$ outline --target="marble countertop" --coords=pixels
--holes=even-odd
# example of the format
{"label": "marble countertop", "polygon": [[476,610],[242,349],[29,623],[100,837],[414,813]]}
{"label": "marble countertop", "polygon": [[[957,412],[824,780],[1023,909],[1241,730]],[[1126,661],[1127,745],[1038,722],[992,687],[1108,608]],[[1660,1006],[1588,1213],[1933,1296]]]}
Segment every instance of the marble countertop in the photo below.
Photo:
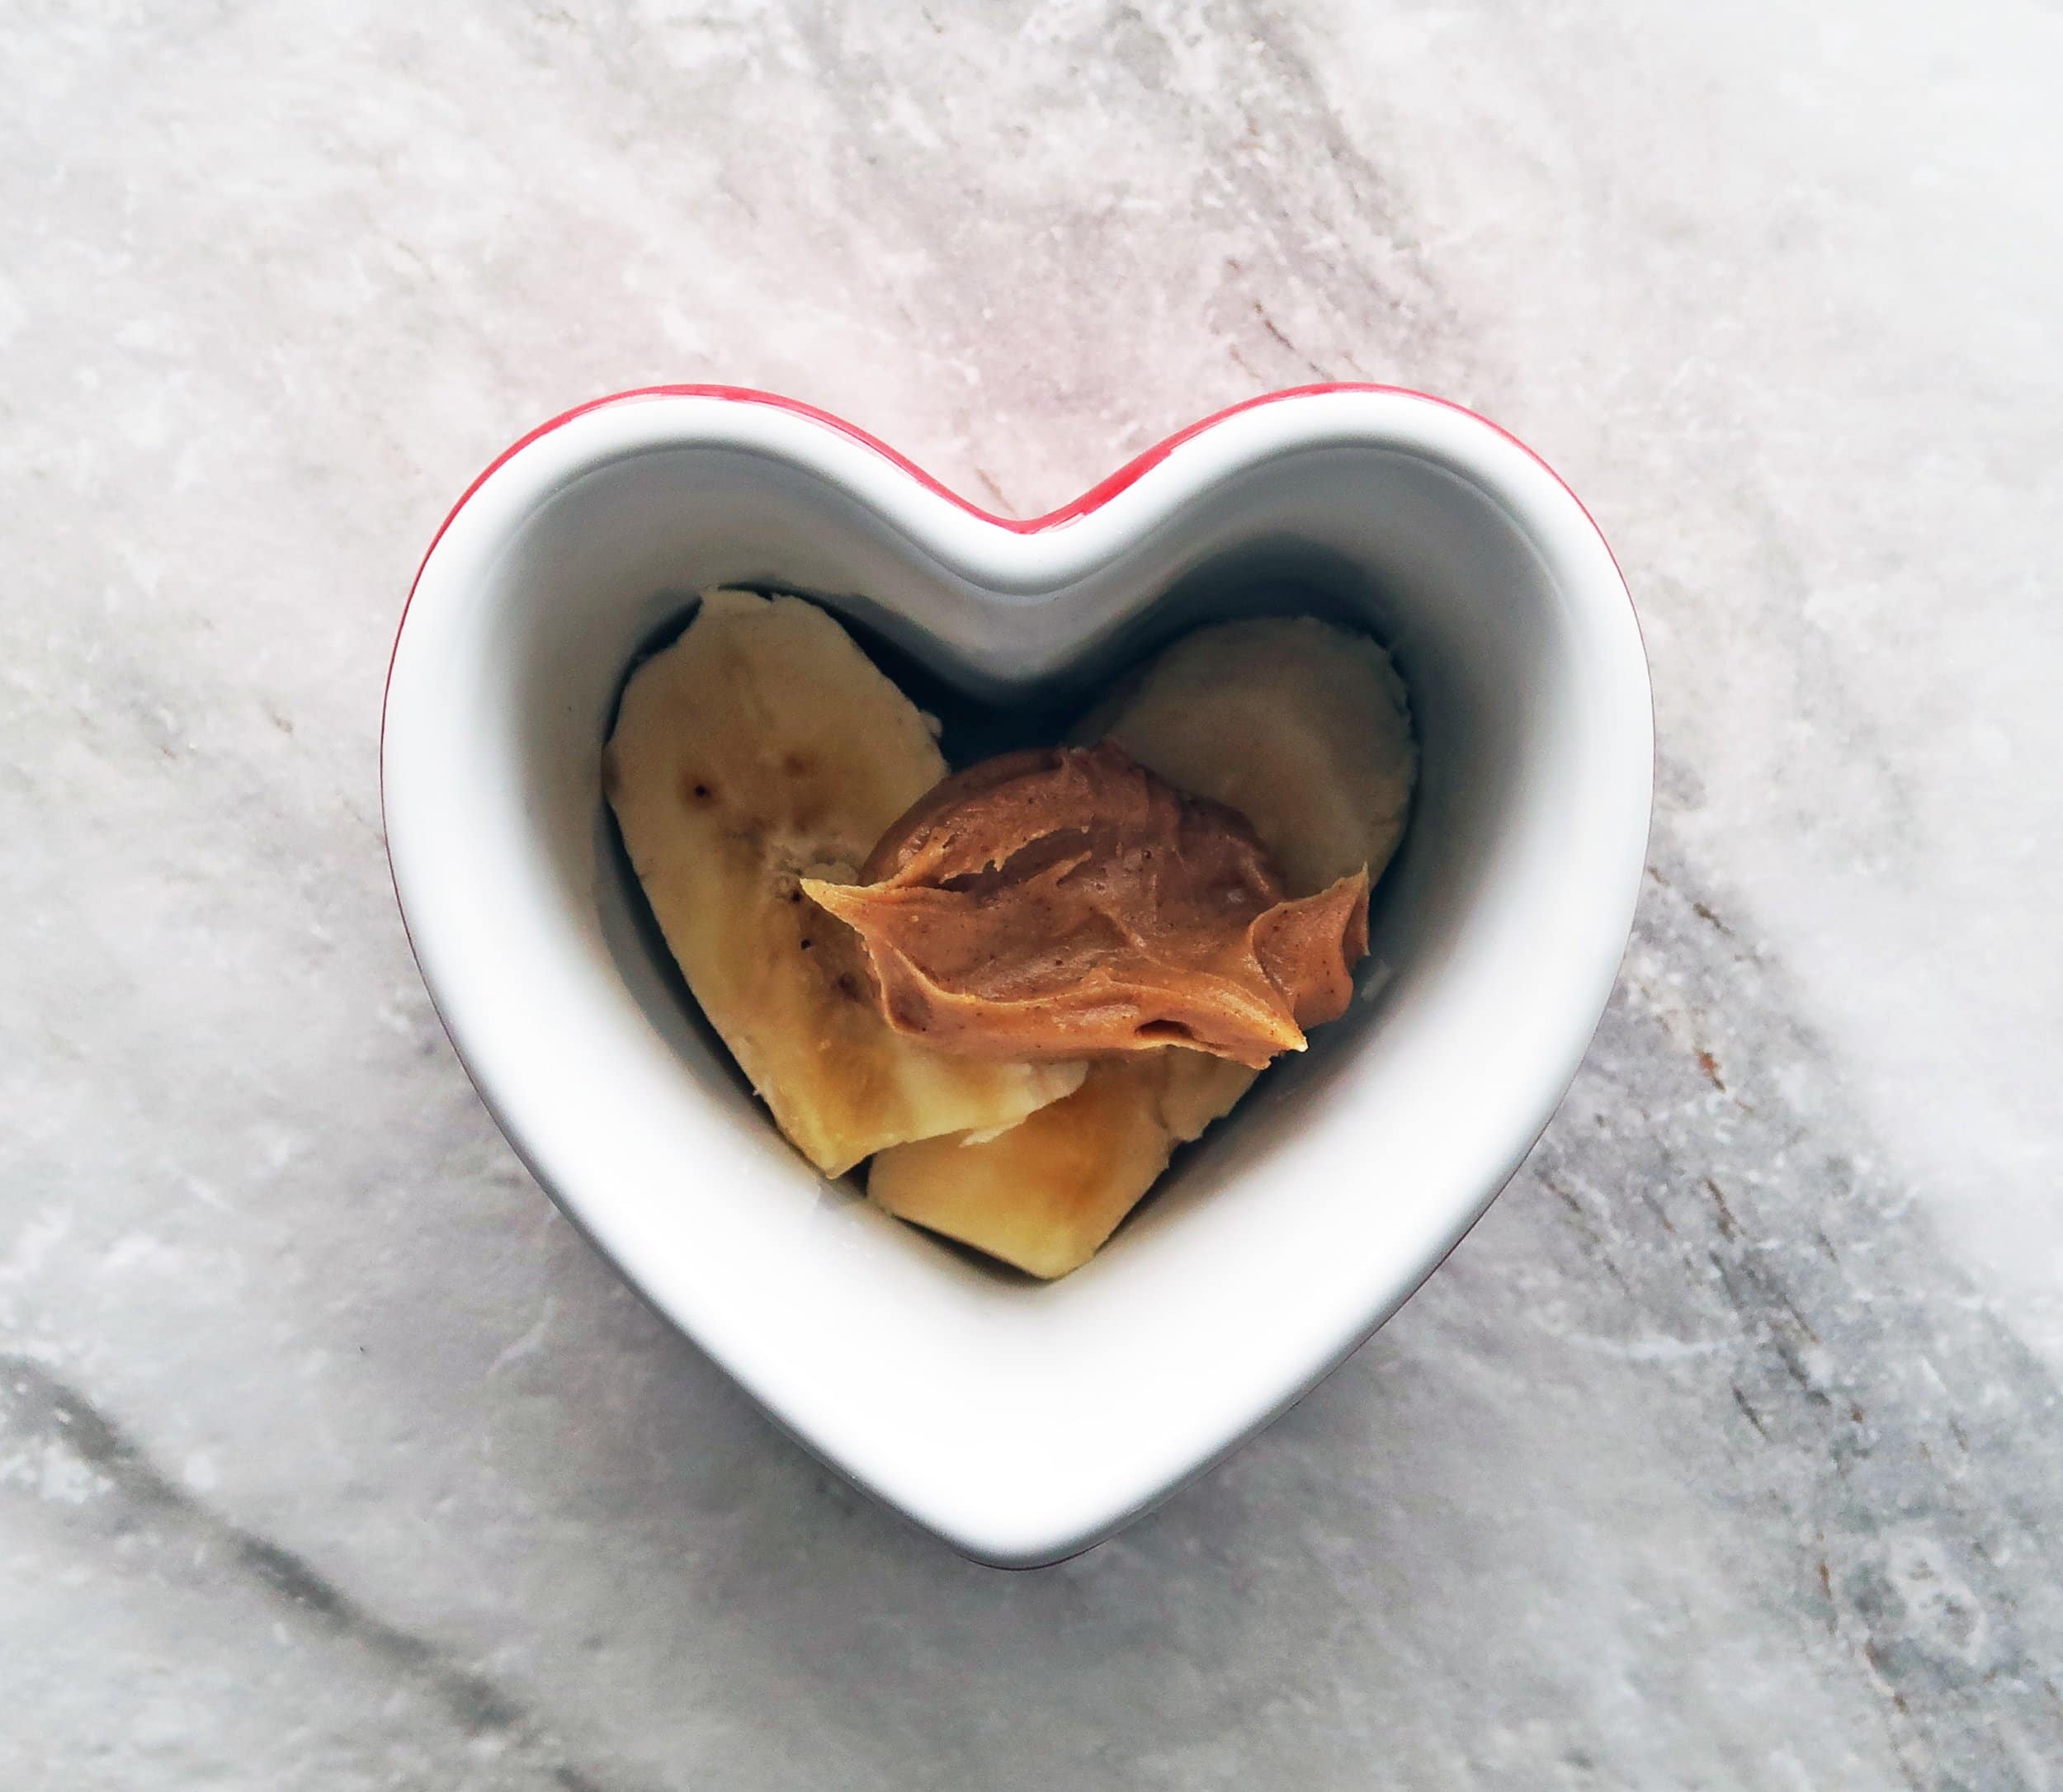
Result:
{"label": "marble countertop", "polygon": [[[144,7],[108,2],[0,22],[0,1785],[26,1789],[561,1788],[2037,1788],[2063,1785],[2063,929],[2057,515],[2063,514],[2063,236],[2056,229],[2063,18],[2052,6],[1500,4],[929,7]],[[513,1161],[449,1052],[412,968],[380,853],[375,743],[387,645],[414,560],[458,489],[513,436],[581,398],[654,380],[714,379],[791,391],[857,419],[991,507],[1044,510],[1178,424],[1260,389],[1328,378],[1394,380],[1462,399],[1525,435],[1584,495],[1622,559],[1654,658],[1662,761],[1650,884],[1618,995],[1560,1118],[1494,1211],[1404,1313],[1275,1428],[1120,1539],[1057,1569],[1010,1576],[965,1564],[859,1498],[788,1443],[595,1258]]]}

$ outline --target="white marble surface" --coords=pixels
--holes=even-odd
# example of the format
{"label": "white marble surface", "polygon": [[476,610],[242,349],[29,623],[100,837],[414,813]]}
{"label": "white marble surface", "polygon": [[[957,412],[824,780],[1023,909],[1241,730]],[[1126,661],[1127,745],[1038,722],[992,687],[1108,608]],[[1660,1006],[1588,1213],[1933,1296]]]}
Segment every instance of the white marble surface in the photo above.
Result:
{"label": "white marble surface", "polygon": [[[1414,5],[616,8],[340,5],[17,7],[0,21],[0,1784],[10,1788],[1311,1787],[2042,1787],[2063,1785],[2063,1214],[2058,1214],[2063,625],[2054,526],[2063,508],[2063,241],[2056,227],[2063,14],[2044,4]],[[1365,375],[1448,393],[1527,435],[1585,494],[1625,562],[1653,652],[1664,757],[1652,884],[1618,999],[1562,1116],[1493,1214],[1399,1319],[1275,1430],[1120,1540],[1060,1569],[1013,1577],[960,1563],[833,1483],[619,1287],[513,1162],[453,1062],[413,975],[380,853],[374,746],[387,643],[414,559],[456,490],[508,438],[578,398],[654,379],[721,379],[794,391],[861,420],[980,500],[1024,513],[1057,502],[1169,427],[1270,385]]]}

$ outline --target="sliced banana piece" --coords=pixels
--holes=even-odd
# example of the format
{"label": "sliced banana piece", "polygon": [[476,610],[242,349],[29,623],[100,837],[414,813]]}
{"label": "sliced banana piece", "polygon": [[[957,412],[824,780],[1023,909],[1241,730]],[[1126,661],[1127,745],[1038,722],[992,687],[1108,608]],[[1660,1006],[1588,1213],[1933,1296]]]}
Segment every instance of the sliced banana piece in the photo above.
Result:
{"label": "sliced banana piece", "polygon": [[1371,639],[1311,618],[1253,620],[1202,629],[1174,644],[1156,660],[1106,732],[1137,760],[1179,788],[1225,803],[1245,815],[1281,864],[1291,896],[1309,895],[1366,866],[1372,883],[1389,861],[1403,832],[1417,769],[1407,695],[1387,653]]}
{"label": "sliced banana piece", "polygon": [[[1386,653],[1371,639],[1308,618],[1235,623],[1204,630],[1173,644],[1128,691],[1114,712],[1091,713],[1089,738],[1108,733],[1142,763],[1185,790],[1241,809],[1283,865],[1291,896],[1310,895],[1367,865],[1371,881],[1381,875],[1402,834],[1417,766],[1404,691]],[[977,1141],[946,1137],[883,1152],[869,1169],[868,1194],[888,1210],[1047,1279],[1084,1263],[1163,1172],[1176,1145],[1197,1137],[1242,1097],[1257,1073],[1196,1051],[1171,1047],[1135,1061],[1093,1063],[1081,1089],[998,1135]]]}
{"label": "sliced banana piece", "polygon": [[961,1134],[899,1146],[876,1156],[868,1174],[869,1196],[894,1215],[964,1242],[1042,1279],[1061,1276],[1088,1261],[1164,1169],[1175,1144],[1193,1138],[1237,1101],[1256,1073],[1229,1060],[1180,1047],[1093,1063],[1079,1090],[986,1141]]}
{"label": "sliced banana piece", "polygon": [[800,600],[725,590],[709,592],[681,639],[640,667],[628,684],[604,761],[605,787],[647,898],[696,1000],[790,1140],[819,1170],[836,1176],[882,1148],[947,1133],[1008,1126],[1080,1087],[1083,1065],[997,1063],[947,1057],[893,1033],[872,1007],[857,966],[842,953],[841,930],[800,895],[802,875],[848,881],[885,828],[945,774],[945,762],[921,714],[826,612]]}

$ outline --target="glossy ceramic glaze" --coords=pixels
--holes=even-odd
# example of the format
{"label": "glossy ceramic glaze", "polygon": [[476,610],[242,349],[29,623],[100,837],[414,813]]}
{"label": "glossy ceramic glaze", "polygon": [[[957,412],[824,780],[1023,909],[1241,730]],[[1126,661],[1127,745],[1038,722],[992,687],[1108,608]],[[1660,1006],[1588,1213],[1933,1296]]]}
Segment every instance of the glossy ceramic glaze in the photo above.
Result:
{"label": "glossy ceramic glaze", "polygon": [[[1187,431],[1052,517],[1019,525],[983,516],[838,420],[763,395],[705,388],[629,394],[572,413],[518,444],[460,502],[423,564],[394,651],[382,744],[385,825],[397,889],[427,986],[482,1095],[541,1184],[633,1282],[813,1450],[958,1549],[1002,1565],[1048,1562],[1097,1542],[1283,1409],[1391,1314],[1495,1197],[1561,1098],[1611,990],[1643,865],[1652,779],[1646,665],[1625,588],[1595,526],[1546,465],[1493,425],[1437,399],[1371,387],[1283,394]],[[980,705],[1065,707],[1164,639],[1209,619],[1306,611],[1362,624],[1391,646],[1412,692],[1423,761],[1414,823],[1375,903],[1364,1002],[1196,1148],[1096,1261],[1050,1287],[995,1272],[825,1183],[785,1146],[696,1015],[651,933],[604,818],[597,757],[627,665],[710,584],[731,581],[815,594]]]}

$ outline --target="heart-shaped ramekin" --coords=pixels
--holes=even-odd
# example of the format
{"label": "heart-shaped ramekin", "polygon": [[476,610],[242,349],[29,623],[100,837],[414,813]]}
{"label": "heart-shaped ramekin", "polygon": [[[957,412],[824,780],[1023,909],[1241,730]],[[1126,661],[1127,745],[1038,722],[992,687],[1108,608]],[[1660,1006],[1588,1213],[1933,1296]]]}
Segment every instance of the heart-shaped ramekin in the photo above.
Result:
{"label": "heart-shaped ramekin", "polygon": [[[1392,1314],[1476,1220],[1519,1164],[1572,1079],[1615,980],[1644,861],[1653,779],[1650,687],[1634,612],[1605,541],[1570,491],[1511,436],[1453,404],[1393,389],[1329,387],[1273,394],[1183,431],[1062,511],[1028,523],[984,516],[851,426],[794,402],[736,389],[670,388],[617,395],[555,418],[495,461],[446,518],[418,573],[389,672],[382,747],[385,820],[395,886],[428,990],[484,1099],[537,1180],[643,1293],[826,1462],[970,1556],[1004,1566],[1050,1563],[1106,1537],[1289,1406]],[[1210,618],[1291,609],[1361,620],[1392,647],[1413,695],[1423,768],[1409,837],[1376,897],[1367,999],[1187,1154],[1163,1189],[1088,1267],[1051,1286],[992,1272],[816,1176],[773,1132],[650,941],[605,819],[597,759],[628,664],[699,588],[728,581],[810,592],[860,620],[979,701],[1087,689],[1164,639]]]}

